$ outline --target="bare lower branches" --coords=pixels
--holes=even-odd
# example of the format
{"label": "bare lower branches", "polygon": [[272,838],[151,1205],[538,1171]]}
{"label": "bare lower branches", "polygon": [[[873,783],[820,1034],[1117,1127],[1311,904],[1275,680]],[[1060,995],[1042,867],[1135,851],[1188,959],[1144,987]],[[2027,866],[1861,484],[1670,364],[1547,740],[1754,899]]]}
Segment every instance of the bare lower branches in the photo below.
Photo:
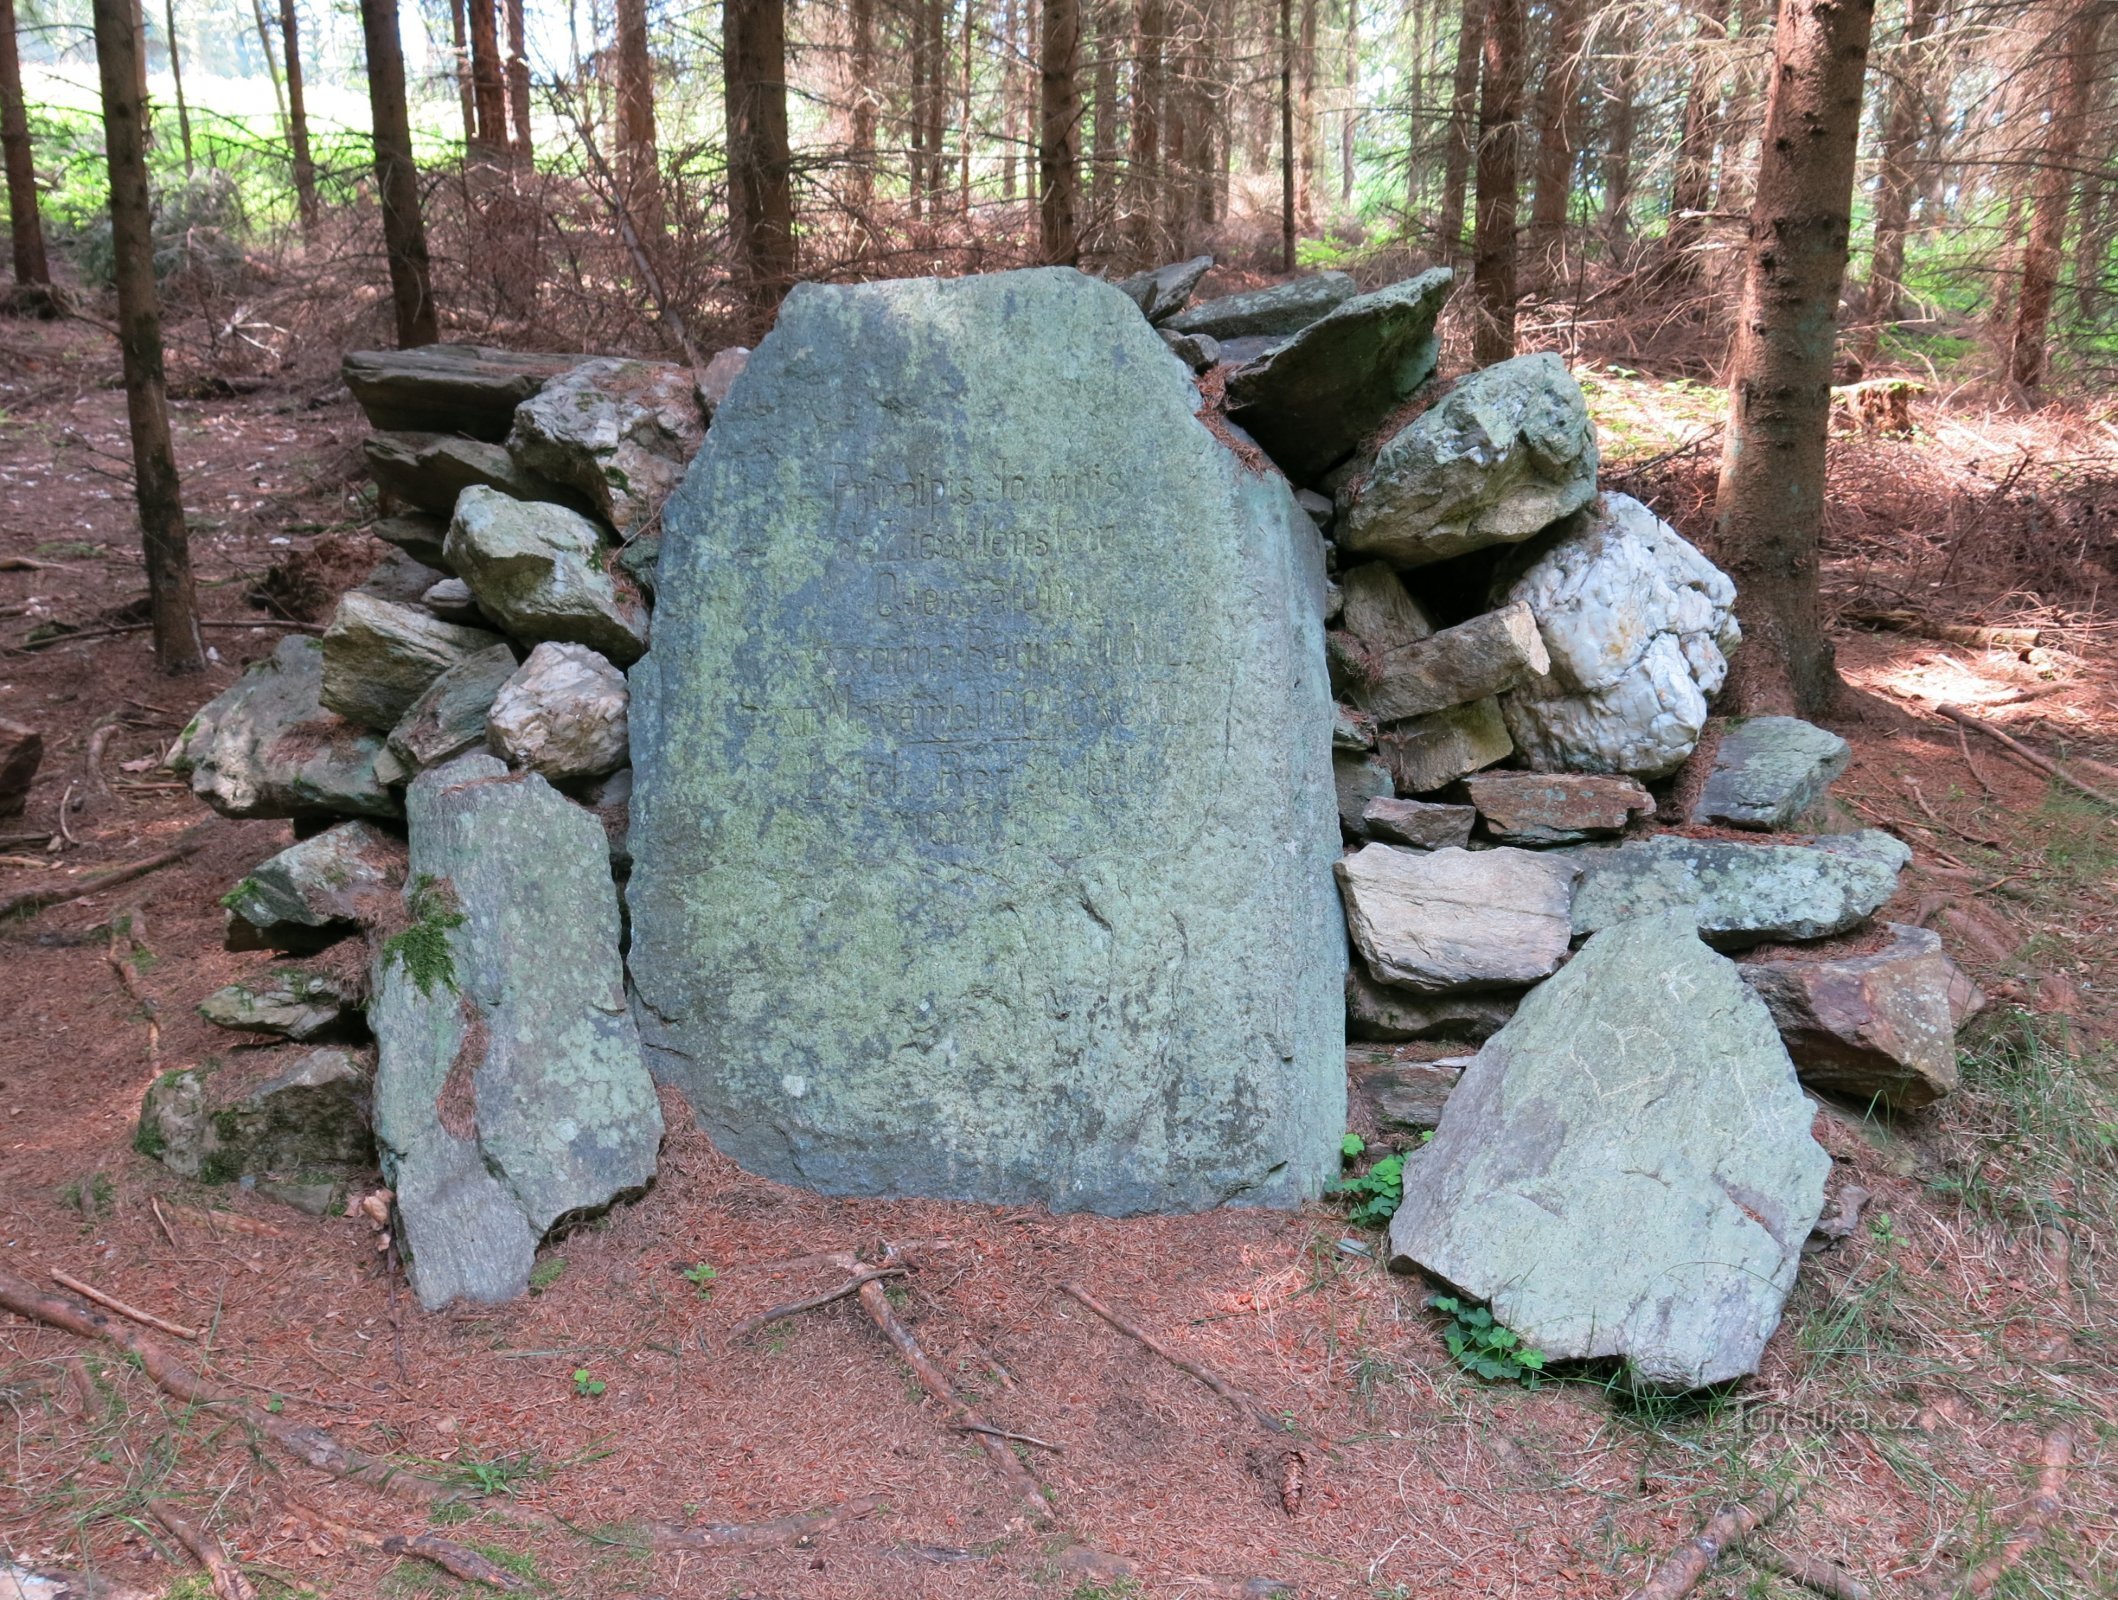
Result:
{"label": "bare lower branches", "polygon": [[1060,1284],[1061,1290],[1119,1331],[1136,1340],[1152,1352],[1198,1380],[1238,1410],[1246,1412],[1268,1431],[1285,1434],[1291,1430],[1255,1397],[1233,1386],[1213,1372],[1175,1351],[1117,1313],[1075,1282]]}

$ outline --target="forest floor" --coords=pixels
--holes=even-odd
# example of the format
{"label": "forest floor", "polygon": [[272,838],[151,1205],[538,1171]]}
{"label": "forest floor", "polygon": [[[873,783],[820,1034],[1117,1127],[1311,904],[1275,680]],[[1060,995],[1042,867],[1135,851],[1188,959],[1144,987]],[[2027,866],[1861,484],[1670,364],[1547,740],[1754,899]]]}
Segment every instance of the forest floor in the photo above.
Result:
{"label": "forest floor", "polygon": [[[191,1007],[269,958],[223,951],[218,894],[291,836],[285,823],[215,821],[188,861],[0,928],[0,1270],[42,1283],[54,1267],[205,1333],[184,1355],[271,1410],[465,1487],[443,1532],[503,1552],[536,1592],[567,1596],[984,1597],[1206,1593],[1183,1574],[1271,1575],[1307,1598],[1619,1596],[1726,1500],[1770,1484],[1803,1491],[1762,1543],[1836,1563],[1878,1595],[1913,1592],[2003,1549],[2055,1429],[2072,1439],[2062,1514],[2007,1567],[1995,1595],[2118,1593],[2118,1084],[2118,834],[2112,814],[1931,714],[1953,701],[2117,790],[2118,736],[2118,558],[2118,429],[2079,409],[2034,413],[1922,398],[1910,440],[1845,435],[1835,447],[1829,588],[1837,603],[1916,625],[2039,625],[2036,647],[1991,647],[1898,631],[1840,632],[1842,666],[1871,699],[1840,794],[1917,853],[1891,916],[1936,927],[1994,1000],[1967,1038],[1964,1091],[1931,1113],[1885,1122],[1833,1107],[1816,1122],[1845,1186],[1874,1196],[1853,1235],[1809,1258],[1758,1379],[1685,1404],[1634,1400],[1593,1377],[1494,1386],[1457,1370],[1420,1286],[1340,1247],[1353,1231],[1335,1208],[1118,1221],[938,1203],[831,1201],[744,1175],[692,1130],[678,1105],[653,1194],[547,1248],[534,1296],[503,1308],[424,1315],[391,1280],[372,1225],[183,1181],[130,1146],[150,1063],[148,1019],[112,957],[113,922],[131,917],[130,985],[156,1007],[164,1066],[237,1049]],[[115,348],[88,325],[0,325],[0,715],[43,728],[48,756],[25,816],[0,821],[0,894],[88,875],[164,849],[201,811],[158,761],[190,713],[279,637],[247,597],[268,570],[300,569],[273,590],[312,619],[363,566],[360,417],[330,384],[179,402],[176,435],[215,664],[199,680],[156,676],[138,622],[142,593]],[[0,1551],[176,1595],[212,1592],[144,1503],[168,1495],[223,1538],[265,1594],[402,1595],[472,1593],[431,1566],[362,1548],[289,1505],[382,1534],[418,1532],[428,1514],[411,1501],[325,1477],[257,1443],[230,1408],[180,1406],[114,1350],[11,1318],[0,1321],[0,1393],[17,1424],[0,1483]],[[813,1253],[936,1236],[951,1241],[889,1291],[904,1321],[995,1425],[1059,1448],[1020,1447],[1063,1528],[1142,1567],[1139,1587],[1062,1572],[971,1435],[954,1428],[850,1299],[731,1340],[740,1320],[840,1278]],[[1609,369],[1585,371],[1618,486],[1646,494],[1694,538],[1706,534],[1718,393]],[[873,1496],[873,1507],[794,1547],[646,1551],[639,1524],[767,1519]],[[1261,1400],[1294,1431],[1271,1433],[1059,1292],[1070,1279]],[[1795,1596],[1755,1547],[1728,1555],[1698,1593]],[[25,652],[32,630],[56,620],[85,636]]]}

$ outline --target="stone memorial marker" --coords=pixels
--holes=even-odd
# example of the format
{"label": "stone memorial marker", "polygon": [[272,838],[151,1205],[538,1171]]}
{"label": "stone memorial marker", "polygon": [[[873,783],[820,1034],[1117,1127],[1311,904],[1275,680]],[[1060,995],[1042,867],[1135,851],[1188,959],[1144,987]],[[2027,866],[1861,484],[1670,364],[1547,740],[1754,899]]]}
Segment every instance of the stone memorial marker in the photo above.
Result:
{"label": "stone memorial marker", "polygon": [[1196,420],[1192,379],[1123,293],[1063,268],[977,278],[795,288],[666,509],[652,652],[632,670],[631,972],[653,1068],[683,1092],[722,1150],[755,1172],[831,1193],[926,1195],[1123,1213],[1298,1202],[1336,1174],[1344,1111],[1342,934],[1330,870],[1337,848],[1318,536],[1279,475],[1248,470]]}

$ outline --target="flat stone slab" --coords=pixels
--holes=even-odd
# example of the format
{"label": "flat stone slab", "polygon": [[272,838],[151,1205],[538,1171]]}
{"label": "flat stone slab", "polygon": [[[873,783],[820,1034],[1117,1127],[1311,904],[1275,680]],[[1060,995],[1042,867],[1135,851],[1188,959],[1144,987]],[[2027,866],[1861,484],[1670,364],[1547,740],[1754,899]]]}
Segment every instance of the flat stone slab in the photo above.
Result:
{"label": "flat stone slab", "polygon": [[348,351],[342,359],[342,377],[373,428],[459,434],[486,441],[498,441],[506,436],[516,408],[552,379],[586,358],[580,355],[519,352],[470,344],[434,344],[406,350]]}
{"label": "flat stone slab", "polygon": [[1395,1061],[1387,1048],[1348,1046],[1348,1070],[1356,1095],[1365,1102],[1378,1125],[1396,1131],[1423,1131],[1437,1127],[1449,1097],[1460,1080],[1463,1068],[1456,1064]]}
{"label": "flat stone slab", "polygon": [[501,1302],[525,1291],[536,1244],[558,1220],[605,1206],[651,1181],[662,1131],[659,1107],[627,1002],[619,953],[619,911],[602,824],[534,774],[513,774],[493,757],[472,753],[421,775],[406,790],[411,859],[401,928],[377,942],[370,1019],[378,1044],[374,1123],[386,1180],[394,1187],[410,1283],[429,1310],[453,1299]]}
{"label": "flat stone slab", "polygon": [[1328,873],[1337,846],[1323,649],[1321,542],[1279,475],[1246,470],[1195,416],[1191,381],[1126,295],[1064,268],[979,277],[794,288],[666,510],[653,650],[632,672],[631,973],[655,1070],[685,1094],[722,1151],[755,1172],[832,1193],[926,1195],[1124,1213],[1299,1202],[1337,1175],[1344,1112],[1343,935]]}
{"label": "flat stone slab", "polygon": [[1374,654],[1368,680],[1359,691],[1359,704],[1381,723],[1392,723],[1441,711],[1494,696],[1547,673],[1551,664],[1530,606],[1517,601],[1416,641]]}
{"label": "flat stone slab", "polygon": [[233,1031],[278,1035],[297,1042],[343,1037],[363,1030],[361,1008],[365,993],[364,980],[337,972],[281,968],[254,979],[222,987],[199,1003],[198,1012],[209,1023]]}
{"label": "flat stone slab", "polygon": [[1918,1109],[1947,1095],[1959,1085],[1955,1033],[1984,1002],[1978,988],[1944,951],[1939,936],[1926,929],[1889,923],[1890,945],[1874,954],[1806,957],[1775,952],[1772,957],[1746,961],[1738,970],[1770,1010],[1804,1083],[1820,1091],[1900,1110]]}
{"label": "flat stone slab", "polygon": [[1424,608],[1407,591],[1396,571],[1382,562],[1367,562],[1344,572],[1341,581],[1341,627],[1376,652],[1385,653],[1427,639],[1436,631]]}
{"label": "flat stone slab", "polygon": [[1645,788],[1630,778],[1576,774],[1484,772],[1465,779],[1465,792],[1493,837],[1511,843],[1558,844],[1622,832],[1637,817],[1652,815],[1656,803]]}
{"label": "flat stone slab", "polygon": [[1684,908],[1693,916],[1700,934],[1717,947],[1733,950],[1769,940],[1807,940],[1831,936],[1857,927],[1889,899],[1912,852],[1902,841],[1878,830],[1773,844],[1691,839],[1668,835],[1606,847],[1581,847],[1568,852],[1583,868],[1573,905],[1574,932],[1581,935],[1636,918]]}
{"label": "flat stone slab", "polygon": [[1114,286],[1133,300],[1150,323],[1160,323],[1186,308],[1198,284],[1214,264],[1214,258],[1209,254],[1156,267],[1116,281]]}
{"label": "flat stone slab", "polygon": [[1498,697],[1488,697],[1379,728],[1378,750],[1391,771],[1399,794],[1408,796],[1435,792],[1468,775],[1507,758],[1515,752]]}
{"label": "flat stone slab", "polygon": [[1529,984],[1549,976],[1565,958],[1570,937],[1569,902],[1578,868],[1564,857],[1504,847],[1477,852],[1447,847],[1425,853],[1372,843],[1335,864],[1349,930],[1370,974],[1381,982],[1428,994]]}
{"label": "flat stone slab", "polygon": [[381,489],[423,512],[448,517],[463,489],[483,486],[525,502],[557,502],[579,511],[592,510],[592,503],[579,493],[523,466],[502,445],[438,434],[418,433],[375,433],[362,442],[368,470]]}
{"label": "flat stone slab", "polygon": [[1282,338],[1295,334],[1358,293],[1353,279],[1343,272],[1327,271],[1278,285],[1239,293],[1194,305],[1172,316],[1162,324],[1176,332],[1208,335],[1222,342],[1247,338]]}
{"label": "flat stone slab", "polygon": [[1478,814],[1472,806],[1377,797],[1367,802],[1363,812],[1364,832],[1377,840],[1424,849],[1467,846]]}
{"label": "flat stone slab", "polygon": [[1229,418],[1252,435],[1296,483],[1310,483],[1352,452],[1434,372],[1439,348],[1433,328],[1454,278],[1449,268],[1436,268],[1404,281],[1343,301],[1277,347],[1231,374],[1225,390]]}
{"label": "flat stone slab", "polygon": [[221,900],[232,922],[229,948],[316,948],[350,932],[359,924],[373,920],[378,904],[395,895],[404,878],[404,845],[369,822],[354,820],[340,823],[283,850],[253,869]]}
{"label": "flat stone slab", "polygon": [[1517,1008],[1519,996],[1513,992],[1477,991],[1445,995],[1421,995],[1376,983],[1357,968],[1348,974],[1346,995],[1349,1036],[1360,1039],[1393,1042],[1439,1039],[1481,1041],[1503,1026]]}
{"label": "flat stone slab", "polygon": [[1682,913],[1625,922],[1596,935],[1559,974],[1529,994],[1508,1026],[1488,1040],[1451,1094],[1432,1142],[1405,1161],[1404,1196],[1389,1233],[1392,1266],[1422,1270],[1478,1301],[1549,1359],[1624,1358],[1638,1387],[1690,1391],[1755,1372],[1794,1281],[1803,1243],[1821,1212],[1830,1159],[1810,1134],[1813,1113],[1768,1014],[1729,961],[1703,945]]}
{"label": "flat stone slab", "polygon": [[1843,738],[1803,720],[1787,716],[1762,716],[1732,721],[1715,749],[1713,765],[1691,817],[1696,822],[1763,830],[1787,828],[1810,809],[1851,762],[1851,747]]}

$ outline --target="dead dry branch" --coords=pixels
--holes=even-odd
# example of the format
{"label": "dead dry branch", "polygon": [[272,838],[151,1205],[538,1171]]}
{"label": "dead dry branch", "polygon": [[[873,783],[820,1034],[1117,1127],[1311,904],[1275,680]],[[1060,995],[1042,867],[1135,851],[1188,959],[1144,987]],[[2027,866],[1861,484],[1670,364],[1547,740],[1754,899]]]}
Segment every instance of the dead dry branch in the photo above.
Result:
{"label": "dead dry branch", "polygon": [[1647,1581],[1631,1595],[1630,1600],[1676,1600],[1692,1591],[1727,1550],[1740,1546],[1755,1529],[1773,1520],[1799,1497],[1796,1489],[1772,1489],[1723,1507],[1694,1538],[1677,1547],[1657,1563]]}

